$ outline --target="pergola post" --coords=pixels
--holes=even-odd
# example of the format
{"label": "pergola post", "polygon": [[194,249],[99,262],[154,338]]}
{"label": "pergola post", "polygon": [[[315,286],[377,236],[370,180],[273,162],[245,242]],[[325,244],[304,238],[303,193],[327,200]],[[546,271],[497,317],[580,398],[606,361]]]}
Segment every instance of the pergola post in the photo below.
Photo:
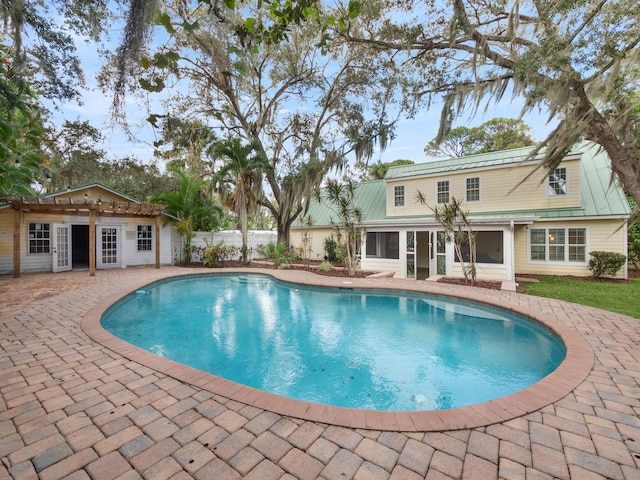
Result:
{"label": "pergola post", "polygon": [[160,269],[160,215],[156,215],[155,218],[155,249],[156,265],[156,269]]}
{"label": "pergola post", "polygon": [[95,276],[96,266],[96,212],[93,208],[89,212],[89,260],[90,276]]}
{"label": "pergola post", "polygon": [[21,262],[20,239],[20,213],[21,213],[19,209],[14,209],[13,224],[13,278],[20,278],[21,268]]}

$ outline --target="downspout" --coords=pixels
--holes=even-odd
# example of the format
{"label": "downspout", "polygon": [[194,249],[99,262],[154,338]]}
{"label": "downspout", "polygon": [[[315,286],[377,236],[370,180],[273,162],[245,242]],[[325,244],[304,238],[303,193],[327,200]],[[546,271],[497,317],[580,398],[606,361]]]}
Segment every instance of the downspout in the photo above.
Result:
{"label": "downspout", "polygon": [[515,222],[511,219],[509,228],[511,237],[510,240],[510,259],[508,273],[507,271],[508,280],[515,281],[515,236],[514,232],[515,228]]}

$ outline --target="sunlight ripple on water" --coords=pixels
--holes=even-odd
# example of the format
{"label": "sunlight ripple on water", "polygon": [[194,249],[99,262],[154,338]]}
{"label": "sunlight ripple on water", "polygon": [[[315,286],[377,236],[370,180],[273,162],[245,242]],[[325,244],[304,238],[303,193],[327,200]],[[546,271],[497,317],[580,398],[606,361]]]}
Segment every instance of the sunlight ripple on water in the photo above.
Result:
{"label": "sunlight ripple on water", "polygon": [[132,294],[110,308],[103,317],[102,326],[115,335],[153,353],[242,384],[293,398],[344,407],[404,411],[451,408],[482,402],[509,394],[531,385],[553,371],[565,357],[563,343],[543,326],[507,311],[473,302],[413,293],[358,290],[319,289],[284,283],[263,275],[222,275],[183,277],[155,283],[144,288],[145,295]]}

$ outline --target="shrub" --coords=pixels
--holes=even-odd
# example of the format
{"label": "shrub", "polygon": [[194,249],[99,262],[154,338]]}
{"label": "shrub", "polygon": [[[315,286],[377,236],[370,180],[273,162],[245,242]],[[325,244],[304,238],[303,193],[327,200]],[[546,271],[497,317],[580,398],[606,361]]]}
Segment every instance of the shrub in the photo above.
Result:
{"label": "shrub", "polygon": [[327,261],[323,261],[320,265],[319,269],[324,272],[328,272],[332,270],[333,268],[333,266],[331,262]]}
{"label": "shrub", "polygon": [[632,216],[629,222],[628,229],[628,260],[633,264],[636,269],[640,269],[640,209],[634,200],[629,195],[627,198],[632,212]]}
{"label": "shrub", "polygon": [[599,278],[605,275],[615,276],[620,269],[626,262],[626,256],[615,252],[599,251],[593,251],[589,253],[591,257],[588,267],[592,272],[595,278]]}
{"label": "shrub", "polygon": [[640,222],[630,226],[628,230],[628,251],[629,261],[633,264],[636,269],[640,269]]}
{"label": "shrub", "polygon": [[633,264],[636,269],[640,269],[640,236],[632,242],[634,243],[630,242],[628,247],[629,251],[629,261]]}
{"label": "shrub", "polygon": [[278,267],[284,264],[289,265],[296,257],[296,255],[288,250],[286,245],[282,242],[276,243],[271,242],[265,245],[258,245],[257,250],[258,254],[263,258],[273,261],[275,266]]}
{"label": "shrub", "polygon": [[347,249],[346,245],[340,243],[337,247],[335,252],[337,261],[340,262],[346,263],[347,255]]}
{"label": "shrub", "polygon": [[[346,244],[340,242],[336,240],[335,240],[333,236],[325,238],[325,252],[324,261],[326,261],[334,264],[338,263],[342,263],[348,268],[347,262],[349,257],[347,248]],[[355,258],[360,255],[353,255],[352,264],[355,264]]]}
{"label": "shrub", "polygon": [[326,260],[330,262],[334,262],[338,261],[337,251],[338,249],[338,242],[334,239],[333,235],[330,236],[325,238],[324,243],[324,248],[326,255]]}
{"label": "shrub", "polygon": [[217,245],[207,245],[202,251],[202,264],[206,267],[218,267],[223,260],[228,260],[239,254],[240,249],[234,246],[224,245],[224,241],[220,241]]}

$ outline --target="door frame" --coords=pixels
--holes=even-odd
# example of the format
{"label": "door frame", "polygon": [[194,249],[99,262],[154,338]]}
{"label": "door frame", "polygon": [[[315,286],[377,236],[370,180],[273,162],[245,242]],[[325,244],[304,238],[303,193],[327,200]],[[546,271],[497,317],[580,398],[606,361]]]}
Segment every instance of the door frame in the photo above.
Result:
{"label": "door frame", "polygon": [[[123,229],[121,225],[103,225],[96,225],[96,234],[95,238],[96,252],[96,268],[102,269],[113,268],[120,268],[122,265],[123,257],[122,244],[123,246],[122,237]],[[108,248],[115,248],[115,254],[116,258],[114,262],[104,262],[105,246]],[[115,235],[115,240],[106,240],[107,243],[104,242],[105,238],[105,230],[112,229],[114,230],[110,234]]]}
{"label": "door frame", "polygon": [[[420,267],[425,268],[425,264],[419,262],[420,257],[428,262],[428,278],[440,275],[438,272],[438,256],[446,257],[446,244],[444,252],[438,252],[437,238],[438,232],[442,231],[442,227],[432,227],[426,228],[415,228],[406,230],[403,236],[405,242],[410,232],[413,232],[414,244],[412,252],[407,245],[402,256],[401,256],[403,263],[401,266],[403,278],[409,278],[418,279],[418,272]],[[409,257],[413,257],[413,267],[415,272],[413,277],[408,277],[409,261]],[[425,249],[429,254],[424,255]],[[445,259],[445,268],[447,268]]]}
{"label": "door frame", "polygon": [[53,260],[52,271],[55,273],[72,270],[72,249],[71,226],[70,224],[59,224],[55,223],[51,225],[53,229],[52,236],[52,254]]}

